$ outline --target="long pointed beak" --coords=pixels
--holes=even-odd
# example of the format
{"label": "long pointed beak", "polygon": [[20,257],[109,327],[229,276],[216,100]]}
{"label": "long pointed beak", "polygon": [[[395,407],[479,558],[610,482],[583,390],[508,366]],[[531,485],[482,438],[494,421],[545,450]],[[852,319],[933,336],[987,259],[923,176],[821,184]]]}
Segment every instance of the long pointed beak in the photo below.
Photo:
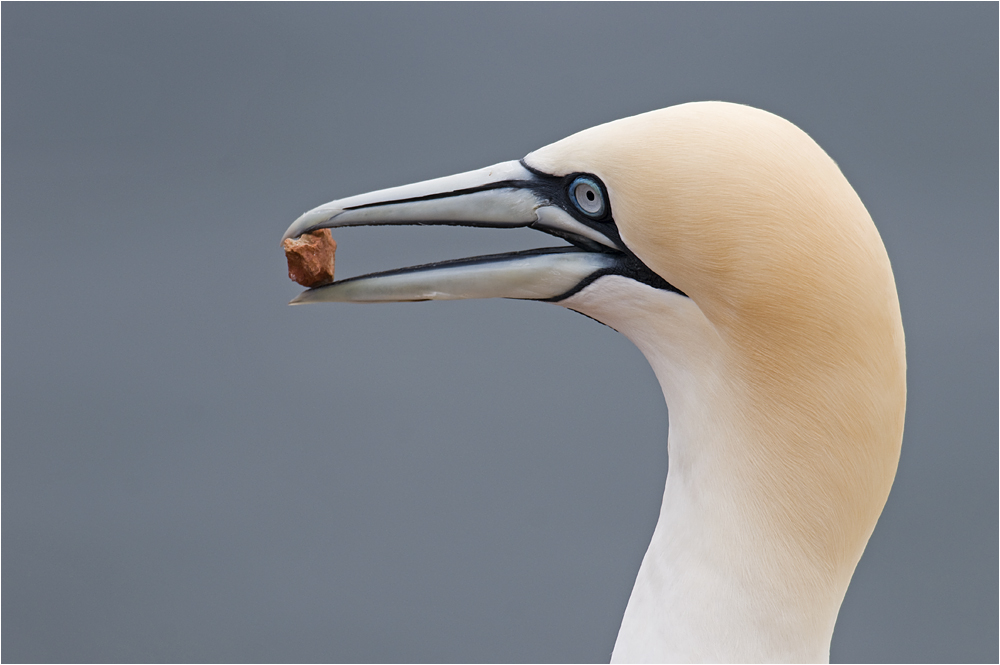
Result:
{"label": "long pointed beak", "polygon": [[448,225],[510,228],[531,226],[563,237],[570,235],[584,238],[613,249],[619,249],[615,242],[602,233],[578,221],[562,209],[554,205],[551,181],[528,169],[520,161],[508,161],[477,170],[368,193],[329,202],[304,213],[289,226],[282,240],[321,228],[376,225]]}
{"label": "long pointed beak", "polygon": [[530,171],[522,162],[511,161],[478,170],[328,202],[301,215],[285,232],[283,239],[323,228],[375,225],[449,225],[503,228],[530,227],[570,241],[574,246],[462,259],[389,271],[339,281],[301,293],[291,304],[322,302],[380,302],[501,297],[557,301],[609,271],[624,258],[624,250],[613,223],[585,223],[570,213],[565,196],[565,178]]}

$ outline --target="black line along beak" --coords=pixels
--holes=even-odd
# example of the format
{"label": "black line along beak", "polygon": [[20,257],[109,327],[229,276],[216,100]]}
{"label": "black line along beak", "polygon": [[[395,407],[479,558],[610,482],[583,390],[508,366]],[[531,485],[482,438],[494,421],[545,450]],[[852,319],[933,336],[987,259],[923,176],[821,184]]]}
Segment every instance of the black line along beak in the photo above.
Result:
{"label": "black line along beak", "polygon": [[622,243],[612,217],[607,193],[599,179],[586,173],[554,176],[533,170],[520,161],[509,161],[478,170],[336,200],[304,213],[287,229],[283,239],[323,228],[377,225],[446,225],[503,228],[531,227],[571,242],[571,247],[532,250],[461,259],[387,271],[342,280],[302,292],[291,304],[322,302],[394,302],[444,299],[505,298],[557,301],[571,295],[604,274],[649,271]]}

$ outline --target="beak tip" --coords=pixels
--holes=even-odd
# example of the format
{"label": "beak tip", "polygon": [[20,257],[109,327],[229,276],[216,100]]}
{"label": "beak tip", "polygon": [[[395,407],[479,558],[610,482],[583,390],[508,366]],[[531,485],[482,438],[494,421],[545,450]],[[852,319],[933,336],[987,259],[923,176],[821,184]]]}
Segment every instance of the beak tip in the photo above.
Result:
{"label": "beak tip", "polygon": [[329,210],[324,210],[322,205],[321,207],[307,212],[296,219],[288,228],[283,235],[281,241],[282,243],[289,238],[295,238],[322,225],[330,220],[334,215],[330,214]]}

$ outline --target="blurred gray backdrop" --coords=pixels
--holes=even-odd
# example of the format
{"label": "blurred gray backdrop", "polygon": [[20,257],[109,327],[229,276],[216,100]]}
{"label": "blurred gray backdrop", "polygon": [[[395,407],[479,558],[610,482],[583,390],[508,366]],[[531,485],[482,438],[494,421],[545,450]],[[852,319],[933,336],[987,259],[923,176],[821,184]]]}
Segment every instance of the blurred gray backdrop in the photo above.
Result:
{"label": "blurred gray backdrop", "polygon": [[[2,659],[19,661],[606,661],[657,514],[666,470],[667,412],[653,374],[627,339],[577,314],[544,304],[506,301],[286,307],[299,288],[288,280],[278,238],[298,213],[330,199],[510,160],[580,129],[640,112],[694,100],[721,99],[758,106],[788,118],[813,136],[840,164],[879,226],[895,269],[908,341],[910,406],[897,482],[843,605],[831,652],[838,661],[995,661],[998,657],[998,5],[926,5],[393,5],[2,4],[3,125]],[[434,260],[553,244],[532,231],[412,228],[338,231],[340,276]]]}

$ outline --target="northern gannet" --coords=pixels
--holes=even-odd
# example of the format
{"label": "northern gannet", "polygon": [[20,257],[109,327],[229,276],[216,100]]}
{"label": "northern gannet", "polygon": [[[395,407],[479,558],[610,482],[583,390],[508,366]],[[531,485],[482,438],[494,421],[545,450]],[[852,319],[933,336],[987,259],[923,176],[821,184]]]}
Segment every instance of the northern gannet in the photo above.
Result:
{"label": "northern gannet", "polygon": [[905,339],[893,275],[883,243],[866,209],[834,161],[803,130],[768,112],[730,103],[702,102],[666,108],[587,129],[512,161],[479,170],[333,201],[303,214],[287,229],[286,238],[324,227],[413,224],[535,228],[568,241],[570,246],[463,259],[351,278],[303,292],[292,303],[405,301],[499,297],[547,301],[582,313],[625,334],[649,360],[669,406],[668,471],[659,519],[637,576],[612,655],[612,662],[826,662],[837,615],[851,578],[890,491],[899,458],[905,411]]}

